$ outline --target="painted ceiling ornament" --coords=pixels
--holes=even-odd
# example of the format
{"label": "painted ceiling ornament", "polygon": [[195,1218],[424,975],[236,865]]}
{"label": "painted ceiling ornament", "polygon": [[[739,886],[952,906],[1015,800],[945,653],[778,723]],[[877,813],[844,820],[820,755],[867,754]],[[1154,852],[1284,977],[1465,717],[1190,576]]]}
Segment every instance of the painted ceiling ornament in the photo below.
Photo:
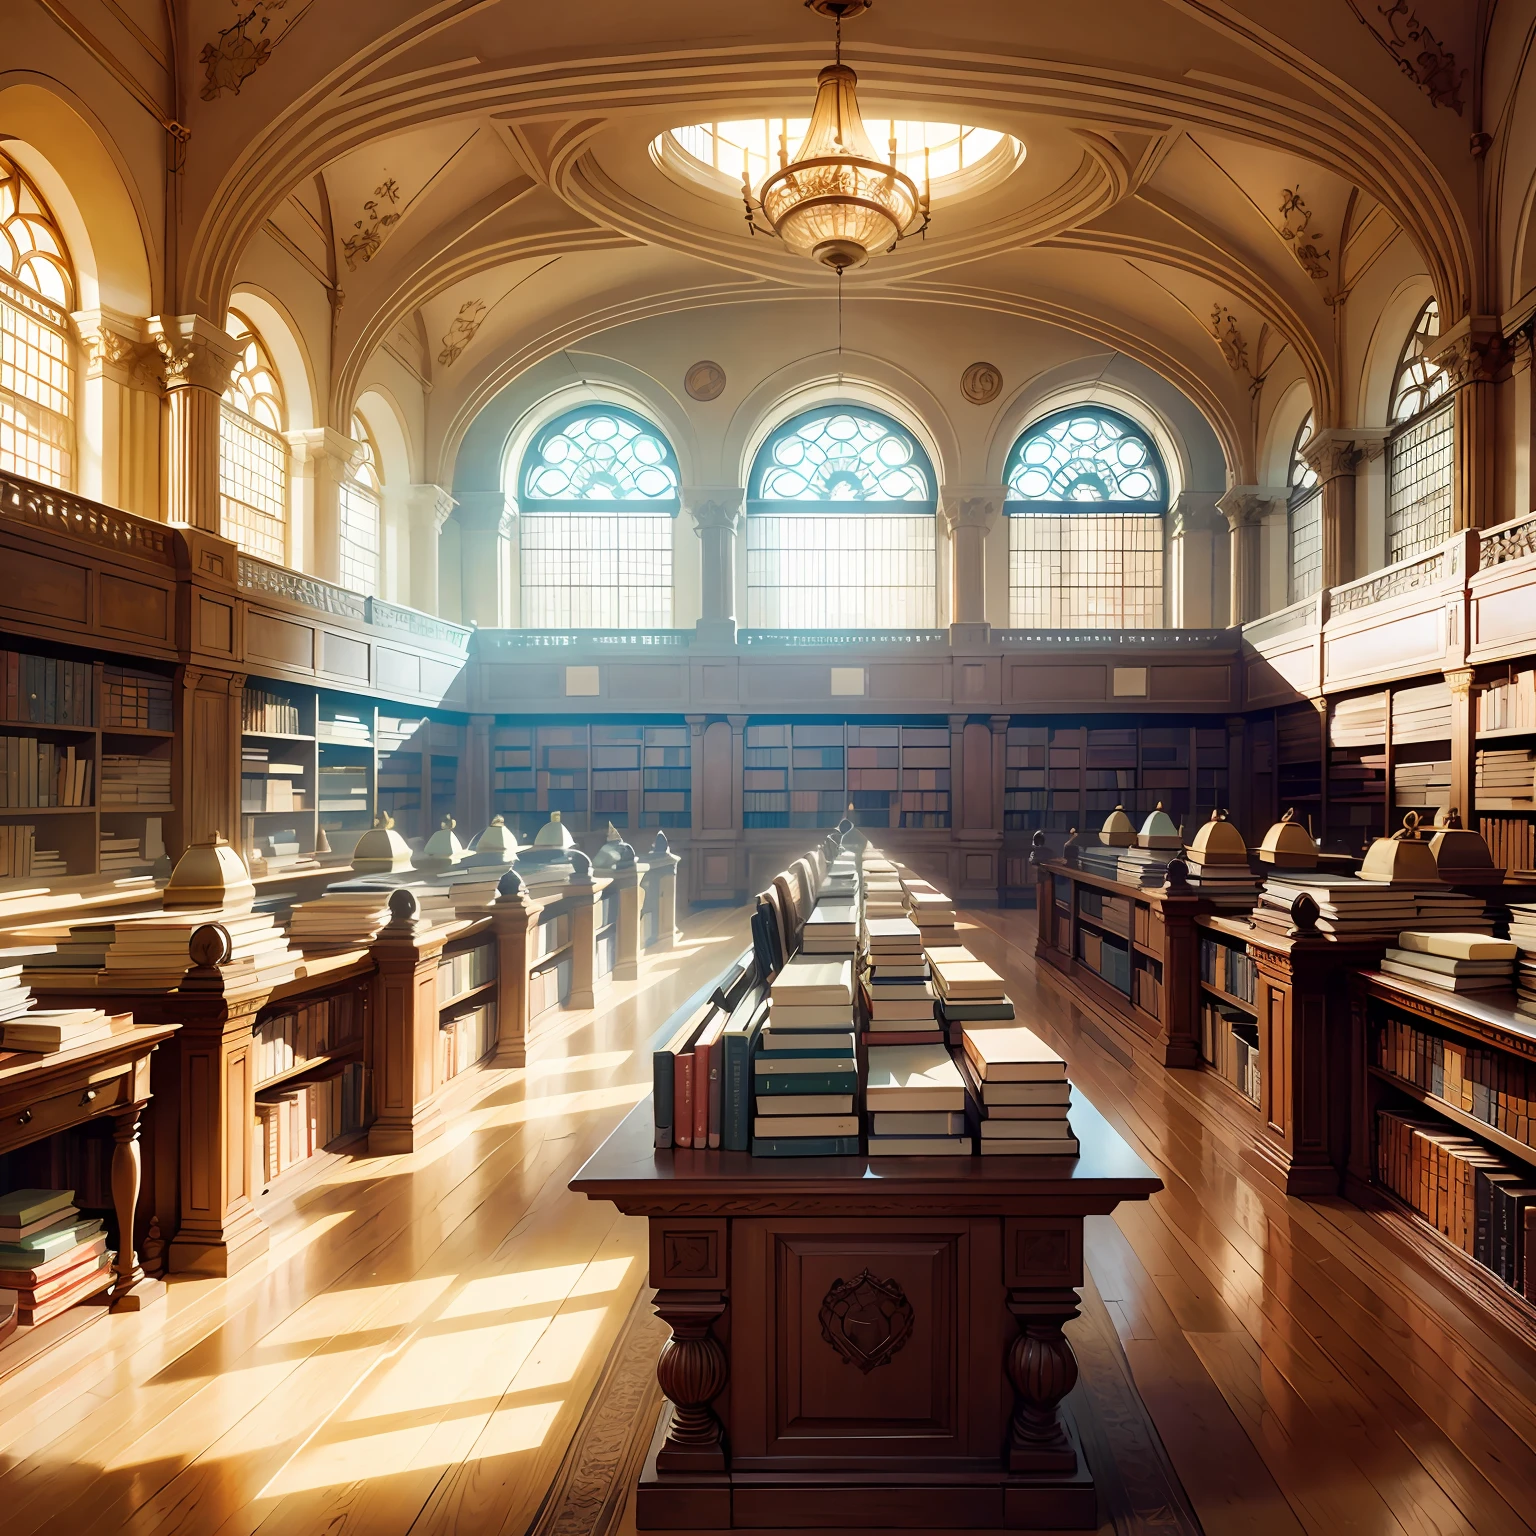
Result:
{"label": "painted ceiling ornament", "polygon": [[1366,15],[1356,0],[1349,0],[1351,9],[1398,65],[1402,73],[1419,87],[1435,107],[1451,107],[1459,116],[1465,111],[1461,91],[1469,72],[1458,68],[1455,55],[1441,43],[1410,7],[1409,0],[1393,0],[1392,4],[1376,3],[1374,17]]}
{"label": "painted ceiling ornament", "polygon": [[727,381],[725,371],[721,365],[711,360],[699,360],[688,369],[684,381],[686,391],[695,401],[708,402],[717,399],[724,391]]}
{"label": "painted ceiling ornament", "polygon": [[1311,229],[1312,214],[1300,192],[1298,187],[1282,190],[1280,212],[1283,222],[1280,231],[1281,237],[1290,244],[1296,258],[1311,278],[1324,281],[1330,274],[1326,264],[1332,255],[1328,250],[1318,248],[1322,232]]}
{"label": "painted ceiling ornament", "polygon": [[967,401],[976,405],[990,404],[1001,392],[1003,381],[1000,369],[990,362],[978,361],[966,368],[961,379],[962,394]]}
{"label": "painted ceiling ornament", "polygon": [[489,311],[489,307],[483,300],[474,299],[463,302],[442,338],[442,345],[437,357],[438,364],[445,367],[453,364],[462,354],[477,333]]}
{"label": "painted ceiling ornament", "polygon": [[382,244],[386,232],[399,221],[400,215],[394,208],[400,197],[399,183],[393,178],[388,176],[375,190],[373,197],[364,203],[364,217],[354,222],[354,234],[343,240],[343,251],[349,270],[355,270],[360,262],[366,264],[376,255]]}
{"label": "painted ceiling ornament", "polygon": [[268,60],[274,47],[285,38],[310,7],[312,0],[306,0],[288,15],[282,24],[274,27],[273,18],[288,10],[293,0],[255,0],[244,9],[240,9],[244,0],[230,0],[240,13],[230,26],[220,31],[215,41],[205,44],[198,61],[205,67],[205,81],[200,93],[203,100],[213,101],[225,90],[238,95],[245,81]]}
{"label": "painted ceiling ornament", "polygon": [[1247,343],[1243,337],[1234,314],[1219,302],[1213,305],[1210,323],[1211,333],[1229,367],[1235,372],[1249,372],[1249,364]]}
{"label": "painted ceiling ornament", "polygon": [[776,236],[797,253],[808,256],[838,273],[863,264],[873,255],[892,251],[901,239],[926,232],[929,221],[929,180],[926,149],[923,190],[897,166],[897,139],[889,140],[889,162],[880,160],[865,127],[857,99],[857,74],[841,62],[841,23],[868,11],[873,0],[805,0],[806,5],[836,23],[835,62],[821,70],[809,127],[793,159],[789,157],[787,135],[780,135],[779,167],[763,180],[754,199],[749,171],[743,168],[742,189],[748,231]]}

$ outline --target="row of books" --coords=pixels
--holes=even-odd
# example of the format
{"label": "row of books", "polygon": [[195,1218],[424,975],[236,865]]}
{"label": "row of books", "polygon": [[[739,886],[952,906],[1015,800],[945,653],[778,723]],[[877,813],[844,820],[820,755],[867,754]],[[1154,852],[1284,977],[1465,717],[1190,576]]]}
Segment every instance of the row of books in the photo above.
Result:
{"label": "row of books", "polygon": [[1255,962],[1243,947],[1203,933],[1200,940],[1199,959],[1201,980],[1230,994],[1245,1002],[1252,1003],[1255,997],[1257,972]]}
{"label": "row of books", "polygon": [[38,1325],[111,1286],[113,1254],[107,1249],[107,1235],[101,1220],[84,1215],[74,1204],[73,1189],[22,1189],[0,1196],[0,1339],[7,1327]]}
{"label": "row of books", "polygon": [[483,985],[494,979],[496,974],[496,952],[494,944],[486,943],[466,951],[443,957],[439,964],[437,975],[437,993],[440,1006],[447,1001]]}
{"label": "row of books", "polygon": [[1200,1047],[1202,1059],[1220,1076],[1230,1083],[1255,1104],[1261,1103],[1261,1073],[1257,1020],[1240,1010],[1206,997],[1200,1003]]}
{"label": "row of books", "polygon": [[0,807],[28,808],[59,807],[87,807],[91,804],[92,762],[83,752],[77,753],[75,746],[40,741],[33,736],[0,736]]}
{"label": "row of books", "polygon": [[1340,938],[1385,939],[1406,930],[1492,933],[1492,923],[1481,900],[1444,886],[1433,890],[1420,890],[1318,871],[1288,871],[1267,878],[1251,918],[1255,926],[1284,934],[1291,928],[1290,906],[1303,893],[1315,900],[1319,911],[1317,930]]}
{"label": "row of books", "polygon": [[65,877],[68,871],[66,862],[57,850],[39,849],[36,844],[36,828],[32,823],[0,824],[0,878],[30,877],[45,879]]}
{"label": "row of books", "polygon": [[140,804],[161,806],[171,803],[171,758],[126,754],[104,753],[101,760],[100,792],[99,799],[102,807]]}
{"label": "row of books", "polygon": [[304,734],[299,706],[284,696],[247,686],[242,693],[242,731],[246,733],[294,736]]}
{"label": "row of books", "polygon": [[1487,934],[1405,930],[1397,935],[1397,943],[1387,948],[1380,968],[1386,973],[1441,990],[1459,993],[1507,992],[1513,985],[1515,962],[1519,952],[1517,944]]}
{"label": "row of books", "polygon": [[362,714],[340,712],[332,716],[321,716],[317,722],[317,740],[324,742],[336,742],[364,746],[372,744],[372,725]]}
{"label": "row of books", "polygon": [[89,663],[33,655],[0,649],[0,719],[20,723],[90,727],[95,724],[93,666]]}
{"label": "row of books", "polygon": [[359,1043],[362,1036],[362,1012],[359,998],[351,992],[339,992],[259,1020],[253,1030],[253,1078],[258,1085],[279,1077],[315,1059]]}
{"label": "row of books", "polygon": [[103,726],[108,729],[117,728],[168,731],[173,730],[173,693],[170,678],[112,665],[103,668]]}
{"label": "row of books", "polygon": [[259,1093],[255,1103],[254,1142],[255,1166],[265,1186],[339,1137],[361,1130],[372,1118],[370,1069],[354,1061],[319,1079]]}
{"label": "row of books", "polygon": [[449,1019],[440,1021],[438,1040],[440,1081],[445,1082],[467,1070],[488,1054],[497,1042],[497,1012],[495,1000],[491,999],[472,1007],[457,1012]]}

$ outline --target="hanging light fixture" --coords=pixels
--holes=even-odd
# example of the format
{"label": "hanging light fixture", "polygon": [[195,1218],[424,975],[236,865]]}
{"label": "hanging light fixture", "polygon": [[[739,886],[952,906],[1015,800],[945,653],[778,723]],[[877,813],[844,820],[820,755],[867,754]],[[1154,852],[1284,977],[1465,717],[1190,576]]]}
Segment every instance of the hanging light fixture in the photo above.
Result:
{"label": "hanging light fixture", "polygon": [[809,256],[838,273],[863,264],[872,255],[890,251],[900,239],[925,231],[930,220],[926,146],[923,189],[897,167],[897,141],[892,131],[888,163],[879,159],[863,123],[856,95],[857,73],[841,62],[841,23],[868,10],[873,0],[806,0],[807,7],[836,20],[836,61],[821,71],[810,124],[793,160],[788,155],[787,135],[780,133],[779,168],[764,179],[754,200],[748,169],[743,168],[742,191],[750,231],[775,235],[796,252]]}

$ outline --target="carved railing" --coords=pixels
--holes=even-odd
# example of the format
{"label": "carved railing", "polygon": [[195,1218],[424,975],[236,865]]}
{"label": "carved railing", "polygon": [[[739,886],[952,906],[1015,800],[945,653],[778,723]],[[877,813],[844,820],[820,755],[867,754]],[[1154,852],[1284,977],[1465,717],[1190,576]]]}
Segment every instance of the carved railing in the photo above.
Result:
{"label": "carved railing", "polygon": [[175,564],[174,535],[169,527],[5,471],[0,471],[0,518],[38,528],[102,548],[171,566]]}
{"label": "carved railing", "polygon": [[1230,646],[1235,642],[1232,632],[1227,630],[1164,629],[1154,630],[1104,629],[1098,630],[1033,630],[1003,629],[993,631],[993,638],[1005,647],[1065,646],[1142,647],[1200,648]]}
{"label": "carved railing", "polygon": [[242,554],[238,561],[238,585],[243,589],[276,597],[334,616],[366,621],[366,599],[361,595],[311,576],[288,570]]}
{"label": "carved railing", "polygon": [[794,631],[759,629],[743,629],[738,632],[738,642],[745,649],[849,649],[873,646],[891,646],[905,649],[946,646],[950,637],[947,630],[834,630]]}
{"label": "carved railing", "polygon": [[1439,587],[1445,576],[1445,551],[1435,550],[1429,554],[1391,566],[1371,576],[1332,589],[1329,595],[1329,611],[1332,618],[1415,592]]}
{"label": "carved railing", "polygon": [[477,633],[477,648],[482,652],[489,650],[560,649],[577,650],[679,650],[688,648],[694,632],[689,629],[620,631],[616,630],[591,630],[479,629]]}
{"label": "carved railing", "polygon": [[1321,594],[1317,594],[1278,611],[1242,625],[1242,639],[1250,645],[1259,646],[1272,642],[1297,631],[1319,627],[1321,623]]}
{"label": "carved railing", "polygon": [[432,615],[370,596],[366,601],[366,620],[373,627],[391,630],[431,641],[467,654],[472,630]]}
{"label": "carved railing", "polygon": [[1483,531],[1480,536],[1478,570],[1485,570],[1536,554],[1536,511],[1524,517]]}

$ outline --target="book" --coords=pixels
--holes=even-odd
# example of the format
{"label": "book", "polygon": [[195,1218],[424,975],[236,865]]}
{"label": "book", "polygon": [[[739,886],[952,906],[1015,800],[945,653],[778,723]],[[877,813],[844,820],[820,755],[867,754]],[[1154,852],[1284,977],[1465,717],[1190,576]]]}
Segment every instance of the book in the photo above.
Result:
{"label": "book", "polygon": [[34,1326],[45,1322],[67,1310],[77,1303],[108,1288],[113,1281],[114,1273],[109,1266],[107,1253],[100,1256],[100,1268],[88,1272],[67,1289],[36,1305],[29,1305],[24,1295],[19,1296],[18,1315],[21,1324]]}
{"label": "book", "polygon": [[1058,1115],[1050,1119],[1033,1120],[1000,1119],[988,1117],[980,1122],[979,1132],[984,1138],[1012,1140],[1055,1140],[1070,1139],[1069,1123],[1066,1117]]}
{"label": "book", "polygon": [[886,1156],[969,1156],[973,1152],[970,1136],[883,1136],[871,1134],[868,1140],[868,1153],[869,1157]]}
{"label": "book", "polygon": [[720,1063],[717,1052],[720,1037],[729,1020],[729,1014],[716,1008],[695,1042],[693,1053],[693,1118],[692,1145],[696,1147],[720,1146]]}
{"label": "book", "polygon": [[1383,972],[1455,993],[1496,992],[1508,990],[1512,983],[1512,975],[1507,967],[1502,975],[1453,975],[1384,958],[1380,967]]}
{"label": "book", "polygon": [[20,1234],[17,1228],[51,1217],[56,1221],[62,1219],[66,1207],[73,1207],[74,1190],[23,1188],[0,1196],[0,1240],[13,1239]]}
{"label": "book", "polygon": [[1518,946],[1512,942],[1474,933],[1402,931],[1398,935],[1398,949],[1459,960],[1512,961],[1518,957]]}
{"label": "book", "polygon": [[1434,970],[1451,976],[1474,975],[1495,975],[1506,977],[1510,976],[1510,963],[1506,960],[1474,960],[1453,958],[1432,953],[1388,947],[1385,952],[1385,958],[1426,970]]}
{"label": "book", "polygon": [[77,1268],[91,1258],[104,1252],[106,1248],[107,1235],[103,1232],[94,1238],[69,1250],[47,1263],[29,1269],[17,1268],[0,1268],[0,1286],[19,1291],[29,1290]]}
{"label": "book", "polygon": [[978,1152],[982,1155],[1039,1156],[1078,1156],[1080,1149],[1078,1141],[1073,1136],[1057,1140],[981,1140],[978,1145]]}
{"label": "book", "polygon": [[818,1137],[857,1137],[860,1129],[857,1115],[768,1115],[758,1114],[753,1121],[753,1138]]}
{"label": "book", "polygon": [[754,1058],[753,1069],[756,1078],[797,1074],[815,1075],[829,1073],[856,1071],[856,1062],[851,1051],[843,1056],[812,1055],[794,1056],[782,1054],[770,1057],[760,1051]]}
{"label": "book", "polygon": [[751,988],[733,1011],[721,1039],[722,1071],[722,1113],[721,1146],[727,1150],[745,1152],[748,1146],[752,1095],[752,1057],[761,1039],[768,1014],[768,1003],[763,989],[759,986]]}
{"label": "book", "polygon": [[1021,1025],[989,1025],[977,1023],[966,1028],[963,1033],[964,1048],[983,1082],[1002,1081],[1019,1082],[1064,1081],[1067,1075],[1064,1059],[1030,1030]]}
{"label": "book", "polygon": [[842,1072],[780,1074],[755,1076],[754,1089],[757,1096],[784,1094],[800,1095],[817,1093],[836,1094],[852,1094],[857,1092],[858,1084],[857,1071],[850,1069]]}
{"label": "book", "polygon": [[996,1020],[1011,1020],[1015,1018],[1015,1009],[1011,1000],[1006,997],[982,1002],[955,1001],[946,998],[939,1001],[939,1011],[947,1021],[964,1022]]}
{"label": "book", "polygon": [[768,1023],[770,1028],[783,1032],[794,1030],[813,1031],[851,1027],[851,1000],[845,1003],[799,1006],[770,1001]]}
{"label": "book", "polygon": [[857,1155],[860,1149],[858,1135],[838,1137],[774,1138],[753,1138],[750,1149],[752,1157],[834,1156]]}
{"label": "book", "polygon": [[0,1242],[0,1269],[13,1270],[38,1267],[68,1252],[82,1243],[90,1241],[102,1232],[104,1224],[98,1219],[84,1218],[71,1220],[14,1242]]}
{"label": "book", "polygon": [[966,1114],[962,1111],[878,1111],[871,1114],[871,1134],[883,1136],[933,1136],[950,1137],[964,1135],[966,1128]]}
{"label": "book", "polygon": [[[653,1107],[656,1147],[669,1147],[675,1145],[674,1128],[675,1107],[677,1103],[678,1059],[687,1050],[709,1016],[712,1005],[707,1000],[688,1013],[662,1047],[653,1052]],[[688,1124],[688,1137],[691,1144],[692,1124],[691,1118]]]}
{"label": "book", "polygon": [[964,1080],[945,1048],[941,1045],[870,1048],[865,1102],[871,1112],[894,1110],[964,1111],[966,1095]]}
{"label": "book", "polygon": [[789,960],[772,982],[771,995],[775,1005],[782,1003],[802,1007],[817,1005],[852,1003],[852,963],[845,959],[824,960],[797,956]]}
{"label": "book", "polygon": [[851,1058],[854,1053],[854,1039],[851,1031],[799,1032],[786,1032],[769,1027],[762,1031],[760,1049],[762,1057],[770,1058],[782,1056]]}
{"label": "book", "polygon": [[78,1209],[71,1205],[51,1212],[32,1221],[18,1225],[8,1224],[0,1220],[0,1242],[16,1243],[38,1232],[47,1230],[61,1222],[69,1220],[79,1215]]}
{"label": "book", "polygon": [[850,1115],[854,1113],[854,1095],[850,1093],[831,1093],[803,1094],[785,1093],[774,1096],[773,1109],[775,1115]]}

